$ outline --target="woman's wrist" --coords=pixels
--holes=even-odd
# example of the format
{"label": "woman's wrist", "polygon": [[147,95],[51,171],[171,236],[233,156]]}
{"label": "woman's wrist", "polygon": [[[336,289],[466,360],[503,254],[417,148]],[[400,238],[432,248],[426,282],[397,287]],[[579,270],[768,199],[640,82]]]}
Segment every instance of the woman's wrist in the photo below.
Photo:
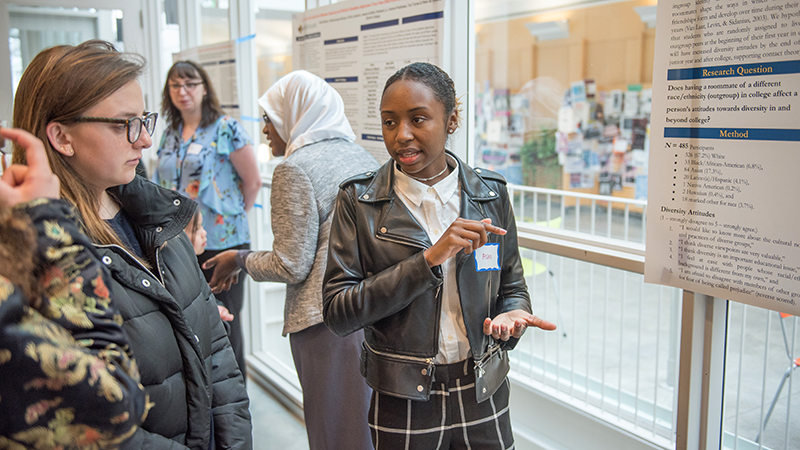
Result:
{"label": "woman's wrist", "polygon": [[247,272],[246,267],[246,260],[249,255],[252,251],[250,250],[237,250],[235,257],[235,261],[238,267],[242,269],[243,271]]}
{"label": "woman's wrist", "polygon": [[430,248],[423,250],[423,256],[429,267],[430,268],[434,267],[437,264],[435,264],[430,260],[431,256],[430,254],[431,250]]}

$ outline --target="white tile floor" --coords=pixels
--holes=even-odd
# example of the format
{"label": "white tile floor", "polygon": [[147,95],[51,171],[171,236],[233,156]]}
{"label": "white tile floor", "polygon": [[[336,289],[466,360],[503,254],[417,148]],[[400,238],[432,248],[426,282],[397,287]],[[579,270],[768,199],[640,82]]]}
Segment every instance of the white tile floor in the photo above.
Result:
{"label": "white tile floor", "polygon": [[305,427],[301,419],[292,414],[254,381],[250,379],[247,384],[247,388],[250,399],[250,409],[253,427],[253,450],[309,450]]}

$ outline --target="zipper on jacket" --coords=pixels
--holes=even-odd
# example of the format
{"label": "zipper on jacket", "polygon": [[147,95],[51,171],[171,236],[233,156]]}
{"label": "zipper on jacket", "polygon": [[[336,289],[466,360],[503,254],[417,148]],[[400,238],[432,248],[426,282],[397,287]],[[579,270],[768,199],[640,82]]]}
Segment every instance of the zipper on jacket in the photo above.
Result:
{"label": "zipper on jacket", "polygon": [[[440,296],[443,283],[438,285],[434,296],[437,301],[437,309],[438,313],[436,317],[434,331],[434,344],[435,348],[439,349],[439,344],[438,340],[440,331],[440,324],[442,301]],[[406,241],[392,238],[385,235],[380,235],[376,234],[377,239],[404,245],[408,245],[426,250],[428,248],[424,242],[418,241]],[[370,347],[371,350],[380,355],[380,353]],[[429,365],[433,365],[432,361]],[[430,358],[431,362],[432,358]]]}
{"label": "zipper on jacket", "polygon": [[[143,270],[154,278],[164,287],[165,287],[163,280],[157,276],[150,270],[145,266],[136,258],[129,252],[120,246],[115,244],[93,244],[99,248],[115,248],[120,250],[127,255]],[[156,251],[156,256],[157,266],[158,268],[158,251]]]}
{"label": "zipper on jacket", "polygon": [[488,277],[487,308],[487,316],[485,317],[491,317],[491,305],[492,299],[491,276]]}
{"label": "zipper on jacket", "polygon": [[441,321],[441,311],[443,300],[442,296],[442,292],[443,280],[442,283],[438,285],[434,297],[437,302],[437,308],[438,314],[436,315],[434,331],[434,345],[437,350],[437,354],[440,346],[439,341]]}
{"label": "zipper on jacket", "polygon": [[389,237],[386,235],[376,235],[377,240],[378,239],[403,245],[409,245],[415,247],[420,248],[424,250],[428,248],[425,243],[420,241],[402,240]]}
{"label": "zipper on jacket", "polygon": [[434,358],[432,357],[425,358],[421,357],[417,357],[386,352],[376,350],[369,345],[365,339],[364,344],[369,350],[377,355],[398,359],[410,361],[410,362],[425,363],[428,365],[429,369],[434,365]]}
{"label": "zipper on jacket", "polygon": [[495,343],[490,345],[486,352],[481,356],[480,360],[475,362],[476,377],[480,378],[486,373],[483,367],[488,361],[496,352],[501,351],[500,343]]}
{"label": "zipper on jacket", "polygon": [[[159,254],[160,256],[160,248],[156,248],[155,252],[156,266],[157,275],[161,275],[162,271],[161,270]],[[160,276],[156,278],[159,279],[163,287],[164,286],[165,288],[165,282],[161,278]]]}

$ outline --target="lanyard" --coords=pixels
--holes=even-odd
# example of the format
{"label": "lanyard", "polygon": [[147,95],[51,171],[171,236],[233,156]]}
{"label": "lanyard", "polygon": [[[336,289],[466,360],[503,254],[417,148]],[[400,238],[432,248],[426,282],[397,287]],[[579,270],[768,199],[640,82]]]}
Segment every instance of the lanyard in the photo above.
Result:
{"label": "lanyard", "polygon": [[181,123],[175,137],[177,147],[176,172],[176,178],[174,183],[176,187],[175,189],[179,191],[181,190],[181,186],[183,167],[189,146],[193,143],[197,133],[197,129],[186,144],[185,149],[182,149],[183,145],[182,138],[182,132],[183,124]]}

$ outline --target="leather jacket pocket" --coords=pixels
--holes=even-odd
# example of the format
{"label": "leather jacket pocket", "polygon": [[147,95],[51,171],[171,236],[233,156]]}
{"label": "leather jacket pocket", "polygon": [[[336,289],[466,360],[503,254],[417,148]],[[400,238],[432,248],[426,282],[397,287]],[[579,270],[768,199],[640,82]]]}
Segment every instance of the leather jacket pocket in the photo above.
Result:
{"label": "leather jacket pocket", "polygon": [[432,358],[423,358],[378,351],[374,350],[364,341],[362,345],[361,370],[369,386],[382,393],[407,399],[427,401],[430,397],[430,393],[435,367]]}
{"label": "leather jacket pocket", "polygon": [[492,396],[502,384],[506,377],[510,369],[509,361],[507,353],[499,343],[493,343],[487,350],[480,359],[475,362],[475,385],[477,402],[480,403]]}

